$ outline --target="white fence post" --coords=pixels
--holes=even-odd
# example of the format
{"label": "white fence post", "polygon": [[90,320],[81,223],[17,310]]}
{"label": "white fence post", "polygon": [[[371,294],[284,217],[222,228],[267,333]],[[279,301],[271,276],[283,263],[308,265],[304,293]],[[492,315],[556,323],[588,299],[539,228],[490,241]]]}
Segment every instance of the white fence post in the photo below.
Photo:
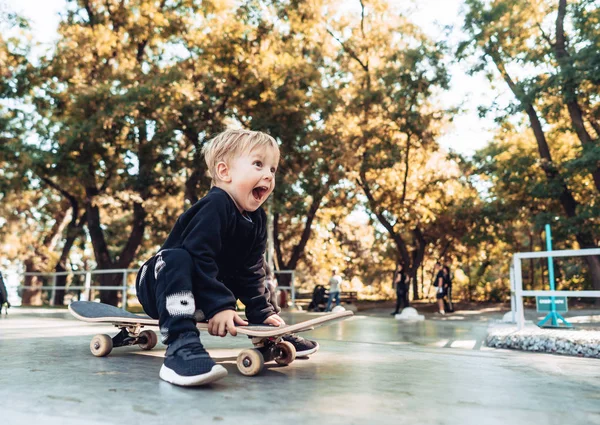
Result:
{"label": "white fence post", "polygon": [[291,286],[291,307],[294,308],[296,307],[295,302],[295,270],[293,270],[290,284]]}
{"label": "white fence post", "polygon": [[122,296],[122,309],[126,311],[127,305],[127,272],[126,268],[123,272],[123,280],[122,285],[123,283]]}
{"label": "white fence post", "polygon": [[575,291],[539,290],[523,290],[521,263],[522,259],[543,258],[580,257],[593,255],[600,256],[600,248],[590,248],[592,249],[571,250],[549,251],[515,253],[513,256],[513,267],[511,279],[514,279],[514,287],[515,299],[513,304],[511,298],[511,308],[516,315],[516,319],[518,330],[521,330],[524,326],[524,312],[523,297],[552,296],[575,297],[591,297],[600,298],[600,291],[591,290]]}
{"label": "white fence post", "polygon": [[511,261],[509,274],[510,278],[510,298],[511,304],[512,322],[514,323],[516,322],[515,303],[516,305],[515,296],[515,277],[514,266],[515,260],[514,256],[512,261]]}
{"label": "white fence post", "polygon": [[56,291],[56,274],[54,274],[52,278],[52,287],[51,296],[49,301],[49,305],[54,306],[54,303]]}
{"label": "white fence post", "polygon": [[85,288],[84,290],[86,294],[86,296],[85,296],[87,301],[91,301],[91,272],[89,271],[87,271],[85,275],[85,285],[84,283]]}
{"label": "white fence post", "polygon": [[524,325],[524,310],[522,292],[522,283],[521,260],[516,255],[514,259],[515,291],[516,319],[518,330],[522,329]]}

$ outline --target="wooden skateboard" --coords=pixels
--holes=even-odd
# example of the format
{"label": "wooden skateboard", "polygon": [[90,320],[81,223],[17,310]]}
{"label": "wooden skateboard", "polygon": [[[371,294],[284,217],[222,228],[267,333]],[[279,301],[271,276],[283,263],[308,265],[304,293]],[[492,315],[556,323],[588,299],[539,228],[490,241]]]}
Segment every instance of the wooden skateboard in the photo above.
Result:
{"label": "wooden skateboard", "polygon": [[[353,315],[352,311],[344,311],[337,313],[331,313],[295,324],[278,327],[267,325],[236,326],[237,333],[250,337],[255,348],[242,350],[237,358],[237,366],[239,371],[246,376],[253,376],[259,373],[264,368],[264,363],[273,360],[281,365],[288,365],[296,359],[296,348],[290,343],[281,338],[287,335],[307,331],[345,319]],[[137,345],[143,350],[150,350],[155,347],[158,341],[156,333],[151,330],[141,330],[146,326],[158,327],[158,320],[142,315],[133,314],[116,307],[100,303],[85,301],[79,301],[69,304],[69,312],[79,320],[96,323],[106,323],[111,324],[120,329],[119,333],[112,338],[105,334],[94,335],[90,344],[90,349],[93,355],[99,357],[107,356],[114,347]],[[202,331],[208,331],[208,322],[197,322],[197,328]]]}

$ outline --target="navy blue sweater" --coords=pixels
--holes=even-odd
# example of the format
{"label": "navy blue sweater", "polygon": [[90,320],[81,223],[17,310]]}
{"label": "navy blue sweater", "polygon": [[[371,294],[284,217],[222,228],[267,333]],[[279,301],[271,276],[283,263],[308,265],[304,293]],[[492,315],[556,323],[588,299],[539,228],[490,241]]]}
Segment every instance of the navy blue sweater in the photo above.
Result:
{"label": "navy blue sweater", "polygon": [[242,215],[227,192],[214,186],[208,194],[180,216],[161,249],[183,248],[189,252],[194,260],[196,273],[193,290],[197,305],[204,313],[207,319],[226,309],[235,309],[236,300],[240,299],[246,307],[246,316],[251,323],[261,323],[269,316],[275,313],[265,293],[264,280],[265,276],[263,255],[265,250],[267,221],[265,211],[261,208],[247,215],[251,222]]}

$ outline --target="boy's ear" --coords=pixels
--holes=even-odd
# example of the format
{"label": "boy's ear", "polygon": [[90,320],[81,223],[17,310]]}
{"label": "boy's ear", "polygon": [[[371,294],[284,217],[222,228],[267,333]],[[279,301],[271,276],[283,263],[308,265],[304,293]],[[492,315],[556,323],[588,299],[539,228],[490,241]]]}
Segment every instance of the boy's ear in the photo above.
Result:
{"label": "boy's ear", "polygon": [[231,181],[230,171],[228,165],[224,162],[222,161],[216,164],[216,176],[218,180],[228,183]]}

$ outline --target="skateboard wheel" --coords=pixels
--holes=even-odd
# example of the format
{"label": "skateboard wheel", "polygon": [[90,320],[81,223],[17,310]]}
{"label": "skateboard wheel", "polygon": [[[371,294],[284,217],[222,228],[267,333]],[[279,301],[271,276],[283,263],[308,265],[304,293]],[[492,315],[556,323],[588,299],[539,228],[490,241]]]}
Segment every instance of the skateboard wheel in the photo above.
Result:
{"label": "skateboard wheel", "polygon": [[95,335],[90,343],[90,349],[93,355],[97,357],[102,357],[106,356],[111,352],[113,347],[113,342],[109,335],[103,334]]}
{"label": "skateboard wheel", "polygon": [[277,347],[280,351],[280,355],[275,358],[276,363],[283,365],[287,365],[291,363],[295,360],[296,356],[296,350],[292,343],[285,341],[277,343]]}
{"label": "skateboard wheel", "polygon": [[155,332],[150,330],[145,330],[140,333],[139,338],[145,338],[146,342],[138,344],[141,349],[144,350],[149,350],[153,349],[156,345],[158,341],[158,340],[157,336]]}
{"label": "skateboard wheel", "polygon": [[256,349],[248,349],[241,351],[237,358],[237,365],[238,369],[243,375],[248,376],[253,376],[258,374],[263,369],[264,365],[264,358],[262,354]]}

